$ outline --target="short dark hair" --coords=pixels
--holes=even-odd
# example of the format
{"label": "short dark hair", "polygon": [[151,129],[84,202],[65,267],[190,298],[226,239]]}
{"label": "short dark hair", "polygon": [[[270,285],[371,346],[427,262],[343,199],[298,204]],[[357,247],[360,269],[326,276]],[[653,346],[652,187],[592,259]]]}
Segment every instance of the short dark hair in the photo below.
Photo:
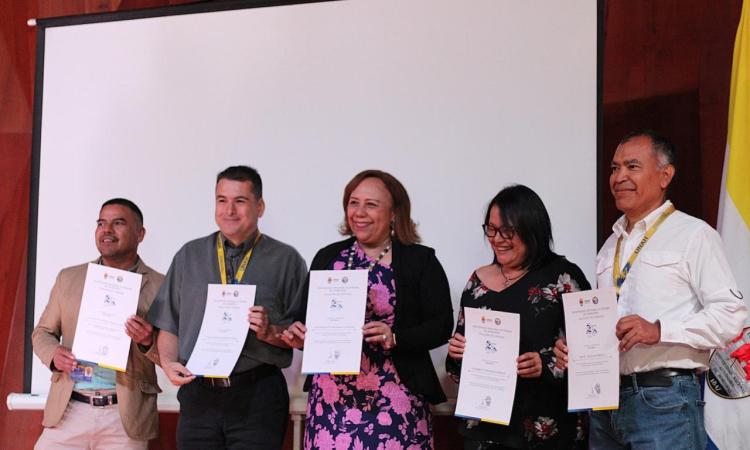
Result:
{"label": "short dark hair", "polygon": [[252,191],[256,198],[256,200],[260,200],[262,197],[262,180],[260,175],[256,169],[252,167],[243,165],[236,166],[231,166],[223,170],[217,175],[216,182],[218,184],[220,180],[225,179],[235,181],[247,181],[251,183],[252,187]]}
{"label": "short dark hair", "polygon": [[551,222],[547,211],[540,197],[531,189],[524,185],[517,184],[504,187],[491,201],[487,208],[484,223],[488,225],[491,208],[498,206],[503,224],[514,227],[517,234],[527,247],[526,255],[522,263],[523,268],[534,269],[539,267],[554,255]]}
{"label": "short dark hair", "polygon": [[112,198],[112,199],[105,201],[101,206],[100,210],[109,205],[120,205],[126,207],[132,211],[135,215],[138,221],[138,226],[143,226],[144,221],[143,219],[143,215],[139,207],[135,203],[130,200],[123,198]]}
{"label": "short dark hair", "polygon": [[362,171],[353,177],[348,183],[345,188],[343,198],[344,221],[341,225],[339,230],[342,235],[352,235],[353,233],[349,225],[346,217],[349,198],[358,185],[367,178],[375,178],[381,180],[392,198],[392,206],[394,215],[393,232],[393,238],[403,244],[415,244],[421,242],[421,238],[417,231],[415,222],[411,218],[411,208],[409,196],[405,188],[401,182],[392,175],[386,172],[379,170],[370,169]]}
{"label": "short dark hair", "polygon": [[627,134],[620,140],[619,146],[637,137],[647,137],[651,140],[652,148],[660,162],[660,167],[666,164],[675,165],[675,146],[668,138],[656,131],[649,129],[638,129]]}

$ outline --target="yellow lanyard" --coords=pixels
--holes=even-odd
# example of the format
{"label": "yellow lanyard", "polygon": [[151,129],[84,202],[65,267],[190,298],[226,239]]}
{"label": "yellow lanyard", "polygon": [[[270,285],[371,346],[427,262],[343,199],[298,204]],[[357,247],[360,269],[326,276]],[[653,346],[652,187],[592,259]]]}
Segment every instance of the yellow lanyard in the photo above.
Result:
{"label": "yellow lanyard", "polygon": [[674,205],[670,205],[656,220],[647,230],[643,238],[634,250],[623,268],[620,270],[620,253],[623,236],[620,236],[617,242],[613,270],[613,280],[618,298],[619,296],[621,287],[624,282],[638,255],[649,239],[653,236],[657,229],[666,219],[670,215],[675,211]]}
{"label": "yellow lanyard", "polygon": [[[227,284],[226,264],[223,240],[221,237],[221,233],[217,233],[216,244],[217,256],[222,284]],[[244,256],[232,282],[232,284],[238,284],[242,278],[252,255],[254,249],[261,237],[261,233],[259,231],[254,242],[254,243]]]}

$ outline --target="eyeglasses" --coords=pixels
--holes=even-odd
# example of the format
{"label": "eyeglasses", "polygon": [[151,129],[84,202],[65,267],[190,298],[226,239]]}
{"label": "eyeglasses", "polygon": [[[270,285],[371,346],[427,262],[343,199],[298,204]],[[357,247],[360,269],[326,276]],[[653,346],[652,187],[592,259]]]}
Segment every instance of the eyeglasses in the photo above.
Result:
{"label": "eyeglasses", "polygon": [[510,240],[515,236],[516,230],[513,226],[508,226],[504,225],[498,228],[492,225],[488,224],[483,224],[482,228],[486,237],[493,238],[499,233],[501,237],[505,239]]}

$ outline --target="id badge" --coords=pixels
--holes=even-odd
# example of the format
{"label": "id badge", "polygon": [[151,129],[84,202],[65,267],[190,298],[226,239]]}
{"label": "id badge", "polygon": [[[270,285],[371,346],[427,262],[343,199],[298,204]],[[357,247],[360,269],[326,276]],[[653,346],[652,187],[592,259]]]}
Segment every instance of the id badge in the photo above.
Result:
{"label": "id badge", "polygon": [[78,364],[71,372],[70,376],[73,381],[78,382],[88,382],[92,381],[93,375],[93,367],[84,365]]}

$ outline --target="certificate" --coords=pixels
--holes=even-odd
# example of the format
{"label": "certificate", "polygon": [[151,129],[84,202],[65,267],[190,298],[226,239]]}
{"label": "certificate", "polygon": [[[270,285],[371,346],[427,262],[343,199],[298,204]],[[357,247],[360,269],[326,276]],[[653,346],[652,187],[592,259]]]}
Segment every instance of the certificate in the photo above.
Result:
{"label": "certificate", "polygon": [[248,318],[249,308],[254,305],[256,286],[252,285],[228,284],[209,284],[204,315],[195,346],[185,367],[195,375],[204,377],[225,378],[229,376],[235,365],[246,340],[249,328]]}
{"label": "certificate", "polygon": [[142,275],[127,271],[101,265],[89,263],[85,280],[72,351],[78,360],[92,363],[119,371],[125,372],[129,354],[131,339],[125,332],[125,321],[137,311]]}
{"label": "certificate", "polygon": [[322,270],[310,272],[310,278],[306,322],[305,345],[301,371],[306,374],[315,373],[358,374],[360,370],[363,339],[362,328],[364,324],[368,282],[368,270]]}
{"label": "certificate", "polygon": [[616,294],[614,288],[568,293],[562,294],[564,307],[568,353],[568,411],[592,409],[596,410],[617,409],[619,405],[619,362],[618,341],[615,331],[618,318]]}
{"label": "certificate", "polygon": [[464,350],[455,416],[479,419],[487,422],[504,425],[509,425],[514,400],[517,377],[517,359],[519,355],[520,325],[520,318],[518,314],[471,308],[464,308],[466,346]]}

